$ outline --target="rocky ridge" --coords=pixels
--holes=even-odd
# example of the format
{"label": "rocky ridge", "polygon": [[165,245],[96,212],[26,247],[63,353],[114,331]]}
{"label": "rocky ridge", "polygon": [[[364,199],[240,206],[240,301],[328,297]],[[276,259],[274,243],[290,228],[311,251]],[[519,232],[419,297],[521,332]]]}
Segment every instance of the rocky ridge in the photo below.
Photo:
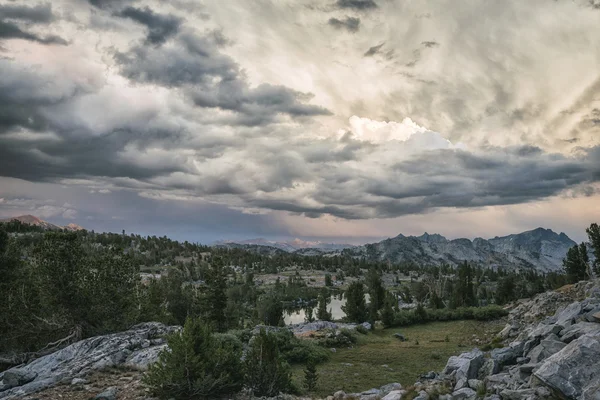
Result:
{"label": "rocky ridge", "polygon": [[549,399],[600,400],[600,280],[593,282],[581,282],[558,292],[548,292],[522,303],[511,311],[508,323],[499,335],[507,345],[487,352],[476,349],[450,358],[441,374],[430,372],[414,385],[419,400],[437,398],[441,400],[477,399],[494,400],[534,400]]}
{"label": "rocky ridge", "polygon": [[514,269],[536,269],[542,271],[555,271],[562,268],[562,262],[569,248],[577,244],[564,233],[558,234],[549,229],[538,228],[533,230],[511,235],[489,239],[477,238],[471,240],[464,238],[449,240],[438,234],[430,234],[426,233],[420,236],[408,236],[400,235],[380,242],[343,250],[343,254],[358,257],[364,257],[376,261],[409,262],[420,264],[438,265],[445,264],[456,265],[465,261],[492,267]]}
{"label": "rocky ridge", "polygon": [[158,323],[144,323],[133,327],[128,331],[89,338],[75,343],[49,355],[39,358],[24,366],[13,368],[0,373],[0,399],[12,399],[40,391],[58,384],[72,382],[76,379],[82,379],[92,373],[114,367],[125,367],[133,369],[144,370],[152,363],[156,361],[160,352],[167,346],[165,341],[164,336],[181,328],[171,327]]}

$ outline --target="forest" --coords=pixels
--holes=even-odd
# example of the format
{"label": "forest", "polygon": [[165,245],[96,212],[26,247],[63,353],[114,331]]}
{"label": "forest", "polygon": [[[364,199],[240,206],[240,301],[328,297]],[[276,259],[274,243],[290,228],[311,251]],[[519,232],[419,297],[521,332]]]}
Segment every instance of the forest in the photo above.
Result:
{"label": "forest", "polygon": [[[207,246],[160,237],[110,233],[49,231],[12,221],[0,227],[0,290],[4,301],[0,311],[0,366],[16,365],[53,351],[79,339],[126,329],[139,322],[152,321],[184,326],[183,334],[169,343],[175,350],[160,363],[150,375],[151,383],[159,393],[162,381],[176,385],[181,379],[167,366],[177,361],[167,359],[203,346],[212,346],[227,354],[237,354],[251,342],[272,350],[269,357],[277,360],[278,371],[264,371],[271,381],[281,378],[276,390],[292,390],[287,365],[300,363],[307,366],[307,374],[328,357],[327,348],[354,343],[356,333],[348,332],[318,341],[301,341],[287,331],[262,330],[258,336],[251,331],[257,326],[283,326],[284,311],[296,307],[305,307],[306,322],[333,319],[327,308],[332,295],[345,297],[344,322],[368,322],[374,327],[386,328],[427,322],[463,319],[492,320],[507,314],[502,305],[600,273],[600,231],[596,223],[587,229],[593,254],[591,261],[584,244],[570,250],[564,263],[564,271],[543,274],[532,270],[518,271],[500,270],[467,263],[437,266],[375,262],[338,255],[305,256],[285,253],[266,254],[246,249]],[[223,384],[209,385],[200,391],[208,396],[210,388],[221,387],[219,394],[237,390],[242,378],[227,375],[239,367],[239,357],[223,374]],[[272,393],[261,379],[266,377],[254,374],[250,379],[257,395]],[[202,359],[198,371],[211,371],[210,360]],[[268,274],[278,276],[272,284],[262,279]],[[179,388],[184,398],[192,389]],[[324,276],[323,284],[309,276]],[[262,352],[250,352],[258,358],[266,355]]]}

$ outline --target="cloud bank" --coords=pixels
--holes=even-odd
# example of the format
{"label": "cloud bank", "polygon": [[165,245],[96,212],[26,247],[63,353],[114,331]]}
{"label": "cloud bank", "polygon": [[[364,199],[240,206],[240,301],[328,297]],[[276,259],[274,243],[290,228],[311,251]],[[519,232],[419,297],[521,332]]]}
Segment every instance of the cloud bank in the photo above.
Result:
{"label": "cloud bank", "polygon": [[[0,1],[0,176],[12,180],[10,197],[0,189],[0,212],[16,212],[15,201],[41,201],[43,193],[19,191],[15,182],[76,188],[105,202],[115,201],[105,218],[112,219],[118,198],[141,204],[163,204],[175,208],[201,207],[226,209],[223,215],[288,215],[294,218],[347,220],[392,219],[406,216],[532,204],[558,198],[597,198],[600,175],[600,49],[597,44],[599,12],[589,2],[504,2],[489,7],[440,2],[401,3],[365,0],[282,2],[261,1],[196,4],[192,2],[120,1],[73,2],[67,0],[23,6]],[[63,218],[100,216],[77,207],[37,204],[33,210]],[[579,24],[564,24],[566,18]]]}

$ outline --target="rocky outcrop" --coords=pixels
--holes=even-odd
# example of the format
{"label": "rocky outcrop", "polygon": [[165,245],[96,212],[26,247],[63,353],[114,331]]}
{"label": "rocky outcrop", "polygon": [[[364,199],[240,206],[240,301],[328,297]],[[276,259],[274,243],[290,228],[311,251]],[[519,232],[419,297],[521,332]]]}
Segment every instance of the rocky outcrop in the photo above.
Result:
{"label": "rocky outcrop", "polygon": [[448,399],[523,400],[562,399],[577,400],[600,400],[600,323],[593,317],[600,305],[600,280],[573,285],[559,292],[548,292],[528,301],[524,301],[511,311],[508,324],[502,333],[507,341],[513,340],[504,347],[484,353],[477,349],[457,356],[450,357],[444,370],[440,375],[432,374],[430,380],[421,379],[414,387],[427,393],[436,393],[435,387],[452,387],[452,393]]}
{"label": "rocky outcrop", "polygon": [[0,399],[11,399],[42,390],[58,383],[69,382],[92,372],[111,367],[125,366],[136,369],[147,369],[148,365],[156,361],[160,351],[166,346],[164,336],[179,329],[179,327],[172,327],[157,323],[145,323],[133,327],[128,331],[90,338],[77,342],[63,349],[35,360],[26,366],[10,369],[0,374]]}

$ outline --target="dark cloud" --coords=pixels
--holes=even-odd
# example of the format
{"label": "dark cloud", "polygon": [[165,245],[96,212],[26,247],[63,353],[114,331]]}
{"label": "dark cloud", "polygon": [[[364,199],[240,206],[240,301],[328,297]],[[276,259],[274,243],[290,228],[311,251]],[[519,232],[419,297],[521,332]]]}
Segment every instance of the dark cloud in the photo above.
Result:
{"label": "dark cloud", "polygon": [[22,5],[5,4],[0,6],[0,18],[5,19],[14,19],[37,23],[51,23],[55,18],[52,12],[52,7],[50,3],[42,4],[30,7]]}
{"label": "dark cloud", "polygon": [[336,18],[330,18],[328,22],[329,25],[337,29],[345,29],[350,32],[358,32],[360,28],[360,19],[353,17],[347,17],[341,20]]}
{"label": "dark cloud", "polygon": [[190,34],[183,34],[173,42],[159,48],[144,46],[136,46],[127,53],[119,53],[114,57],[120,65],[123,75],[135,81],[153,83],[170,87],[181,87],[187,91],[196,106],[206,108],[212,108],[235,112],[235,116],[230,119],[230,123],[252,126],[274,123],[279,115],[286,115],[292,117],[304,117],[331,114],[323,107],[307,104],[312,95],[295,91],[283,86],[265,84],[251,88],[241,73],[238,65],[232,58],[222,53],[219,48],[221,44],[219,37],[212,34],[202,37]]}
{"label": "dark cloud", "polygon": [[26,40],[33,41],[44,44],[50,44],[67,45],[68,43],[66,40],[58,36],[50,35],[43,37],[37,35],[23,30],[17,25],[13,23],[0,20],[0,40],[5,39],[22,39]]}
{"label": "dark cloud", "polygon": [[114,9],[119,8],[127,4],[132,3],[136,0],[88,0],[91,5],[100,9]]}
{"label": "dark cloud", "polygon": [[336,3],[337,7],[344,9],[351,9],[363,11],[364,10],[369,10],[374,9],[378,7],[374,0],[338,0]]}
{"label": "dark cloud", "polygon": [[421,43],[424,47],[429,48],[438,47],[439,45],[439,43],[435,41],[424,41]]}
{"label": "dark cloud", "polygon": [[182,20],[179,18],[172,15],[164,15],[156,13],[148,7],[140,8],[129,6],[117,13],[118,16],[130,19],[144,25],[148,28],[147,42],[156,45],[160,45],[173,36],[178,33]]}
{"label": "dark cloud", "polygon": [[183,34],[175,42],[158,48],[143,46],[136,46],[126,53],[117,53],[115,57],[121,68],[122,74],[130,79],[141,82],[148,82],[166,86],[173,86],[178,87],[188,85],[208,84],[216,78],[221,81],[229,81],[237,79],[240,73],[237,63],[230,57],[221,53],[212,37],[201,37],[190,34]]}
{"label": "dark cloud", "polygon": [[385,42],[381,43],[381,44],[370,47],[363,55],[365,57],[370,57],[375,55],[379,53],[382,47],[384,46]]}

